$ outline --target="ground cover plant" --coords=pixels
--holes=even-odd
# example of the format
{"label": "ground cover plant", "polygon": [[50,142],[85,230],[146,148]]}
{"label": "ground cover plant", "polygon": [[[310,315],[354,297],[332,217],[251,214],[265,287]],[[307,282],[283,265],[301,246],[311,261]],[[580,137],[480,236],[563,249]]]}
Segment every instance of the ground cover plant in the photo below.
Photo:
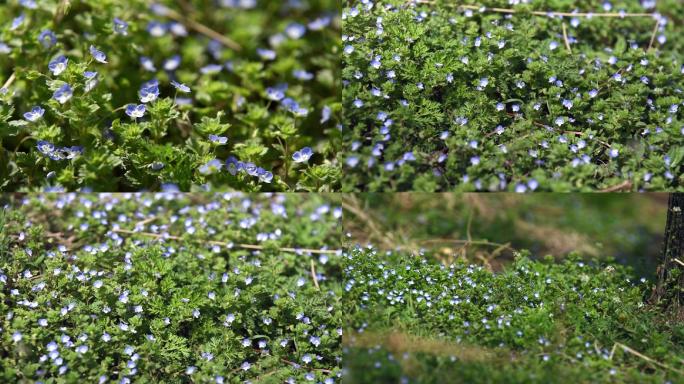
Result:
{"label": "ground cover plant", "polygon": [[445,266],[427,254],[385,253],[370,249],[350,250],[345,268],[346,285],[344,299],[348,315],[345,321],[350,328],[345,334],[345,378],[357,383],[388,382],[440,383],[444,382],[499,383],[623,382],[648,383],[683,382],[684,374],[684,328],[680,322],[669,322],[659,309],[648,306],[644,299],[653,288],[619,264],[587,262],[574,254],[558,264],[551,258],[545,261],[532,261],[523,253],[501,273],[492,273],[481,266],[460,261]]}
{"label": "ground cover plant", "polygon": [[[660,285],[656,266],[661,265],[665,225],[672,218],[667,195],[573,194],[370,194],[343,197],[343,225],[346,236],[343,304],[345,308],[344,357],[344,379],[350,382],[453,383],[684,382],[684,331],[680,308],[669,307],[656,297],[655,287]],[[675,280],[682,269],[672,268]],[[676,287],[667,294],[680,292]]]}
{"label": "ground cover plant", "polygon": [[54,383],[89,382],[304,383],[339,383],[342,327],[339,305],[341,298],[340,209],[333,196],[212,194],[60,194],[3,196],[5,206],[0,218],[0,382],[31,382]]}
{"label": "ground cover plant", "polygon": [[123,191],[157,190],[170,185],[185,191],[208,187],[246,191],[330,191],[338,188],[340,169],[335,159],[340,141],[339,59],[340,43],[339,5],[333,0],[286,1],[250,0],[122,1],[12,0],[0,6],[0,190],[70,190]]}
{"label": "ground cover plant", "polygon": [[439,190],[476,191],[503,191],[682,190],[683,186],[684,132],[684,66],[682,28],[684,5],[681,1],[584,1],[548,0],[513,1],[493,0],[470,3],[446,0],[428,1],[347,1],[343,10],[343,64],[344,148],[340,155],[344,165],[343,191]]}

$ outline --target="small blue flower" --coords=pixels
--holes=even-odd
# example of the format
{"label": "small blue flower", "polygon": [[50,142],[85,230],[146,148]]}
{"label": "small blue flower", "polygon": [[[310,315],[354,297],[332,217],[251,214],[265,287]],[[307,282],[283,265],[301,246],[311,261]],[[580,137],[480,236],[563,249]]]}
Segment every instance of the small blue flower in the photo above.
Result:
{"label": "small blue flower", "polygon": [[48,69],[52,72],[53,76],[57,76],[66,70],[68,64],[68,60],[65,56],[61,55],[51,61],[48,65]]}
{"label": "small blue flower", "polygon": [[258,174],[259,180],[265,183],[271,183],[272,179],[273,179],[273,175],[272,173],[261,168],[259,168],[257,172]]}
{"label": "small blue flower", "polygon": [[287,84],[282,84],[280,85],[266,88],[266,95],[269,100],[276,101],[280,101],[285,98],[285,92],[288,88]]}
{"label": "small blue flower", "polygon": [[143,84],[140,89],[139,94],[140,99],[142,103],[146,103],[154,101],[158,98],[159,94],[158,82],[155,78]]}
{"label": "small blue flower", "polygon": [[53,97],[56,100],[61,104],[63,104],[70,100],[73,95],[73,92],[69,84],[64,84],[63,86],[58,89],[54,92]]}
{"label": "small blue flower", "polygon": [[218,64],[210,64],[200,68],[200,73],[205,74],[213,74],[221,72],[223,68],[223,66]]}
{"label": "small blue flower", "polygon": [[186,85],[172,80],[171,83],[171,85],[181,92],[186,93],[192,92],[191,91],[191,89],[187,86]]}
{"label": "small blue flower", "polygon": [[140,56],[140,62],[144,69],[149,72],[155,72],[156,68],[153,61],[148,57],[144,56]]}
{"label": "small blue flower", "polygon": [[306,162],[310,159],[313,154],[313,150],[309,147],[305,147],[298,151],[294,152],[292,156],[292,160],[293,159],[295,163],[302,163]]}
{"label": "small blue flower", "polygon": [[539,185],[538,181],[537,180],[533,178],[534,179],[530,179],[527,184],[530,189],[531,190],[533,191],[537,189]]}
{"label": "small blue flower", "polygon": [[314,78],[314,74],[311,73],[304,70],[294,70],[293,72],[293,76],[299,80],[306,81],[312,80]]}
{"label": "small blue flower", "polygon": [[160,37],[167,33],[167,28],[165,24],[156,21],[152,21],[147,24],[147,28],[146,29],[151,36],[156,37]]}
{"label": "small blue flower", "polygon": [[49,48],[53,47],[56,43],[57,42],[57,38],[55,34],[50,30],[45,29],[41,32],[38,38],[39,41],[44,48]]}
{"label": "small blue flower", "polygon": [[242,163],[237,160],[234,156],[229,156],[231,157],[228,157],[225,164],[228,171],[231,175],[235,176],[242,168]]}
{"label": "small blue flower", "polygon": [[300,38],[303,37],[306,32],[306,27],[300,24],[296,23],[291,23],[291,24],[287,26],[285,30],[285,34],[290,38],[295,40]]}
{"label": "small blue flower", "polygon": [[126,106],[126,108],[125,113],[132,118],[135,119],[143,117],[146,111],[146,106],[143,104],[136,105],[134,104],[130,104]]}
{"label": "small blue flower", "polygon": [[24,7],[28,9],[36,9],[37,7],[37,3],[34,1],[36,0],[20,0],[19,3]]}
{"label": "small blue flower", "polygon": [[89,71],[85,71],[83,76],[87,79],[84,91],[88,92],[94,88],[98,83],[99,81],[97,78],[98,73],[97,72]]}
{"label": "small blue flower", "polygon": [[322,17],[316,19],[308,24],[308,28],[313,31],[316,31],[321,30],[325,28],[330,25],[331,21],[332,21],[330,17]]}
{"label": "small blue flower", "polygon": [[261,59],[270,61],[275,60],[276,56],[276,52],[272,50],[260,48],[256,49],[257,53],[261,58]]}
{"label": "small blue flower", "polygon": [[200,165],[199,171],[201,174],[206,175],[212,174],[217,172],[221,170],[223,164],[220,160],[216,159],[213,159],[206,163],[201,166]]}
{"label": "small blue flower", "polygon": [[23,23],[25,18],[25,14],[23,12],[22,14],[15,18],[14,18],[12,23],[10,27],[10,31],[13,31],[19,28]]}
{"label": "small blue flower", "polygon": [[175,55],[165,61],[163,65],[164,70],[169,71],[174,71],[180,66],[181,62],[181,56],[179,55]]}
{"label": "small blue flower", "polygon": [[328,105],[324,106],[321,112],[321,118],[320,123],[323,124],[330,120],[330,118],[332,114],[332,110]]}
{"label": "small blue flower", "polygon": [[554,120],[554,124],[558,126],[562,126],[565,122],[564,118],[562,117],[558,117]]}
{"label": "small blue flower", "polygon": [[612,148],[611,148],[608,153],[609,157],[614,159],[618,157],[619,153],[618,149]]}
{"label": "small blue flower", "polygon": [[89,50],[94,59],[99,62],[102,63],[106,64],[107,63],[106,59],[106,55],[101,51],[95,48],[97,47],[93,46],[92,44],[89,48]]}
{"label": "small blue flower", "polygon": [[27,121],[34,122],[41,118],[43,115],[45,111],[42,107],[38,106],[34,106],[31,111],[24,113],[24,117]]}
{"label": "small blue flower", "polygon": [[38,141],[36,146],[39,151],[40,152],[46,155],[48,155],[52,153],[55,149],[55,145],[51,143],[43,140],[40,141]]}
{"label": "small blue flower", "polygon": [[115,33],[122,35],[127,35],[128,23],[118,18],[114,18],[113,21],[113,29]]}
{"label": "small blue flower", "polygon": [[209,139],[214,143],[221,145],[226,144],[228,140],[228,138],[223,136],[219,136],[212,134],[210,136],[209,134]]}

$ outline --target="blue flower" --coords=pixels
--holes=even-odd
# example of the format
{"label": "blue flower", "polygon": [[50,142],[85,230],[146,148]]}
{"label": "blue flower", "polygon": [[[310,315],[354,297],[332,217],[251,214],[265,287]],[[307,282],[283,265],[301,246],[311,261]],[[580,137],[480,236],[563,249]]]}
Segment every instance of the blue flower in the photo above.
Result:
{"label": "blue flower", "polygon": [[200,73],[205,74],[212,74],[221,72],[223,68],[223,66],[218,64],[210,64],[200,68]]}
{"label": "blue flower", "polygon": [[298,79],[301,80],[306,81],[311,80],[315,77],[314,76],[313,74],[304,70],[294,70],[293,72],[293,76]]}
{"label": "blue flower", "polygon": [[201,174],[206,175],[211,174],[217,172],[222,168],[223,164],[220,160],[216,159],[213,159],[206,163],[201,166],[200,165],[199,171]]}
{"label": "blue flower", "polygon": [[321,118],[320,123],[323,124],[327,122],[330,118],[332,113],[332,110],[328,105],[324,106],[321,112]]}
{"label": "blue flower", "polygon": [[230,156],[226,161],[226,167],[230,174],[234,176],[240,171],[243,169],[243,163],[237,160],[234,156]]}
{"label": "blue flower", "polygon": [[260,181],[264,182],[265,183],[271,183],[272,179],[273,179],[273,175],[271,172],[267,171],[262,168],[258,168],[257,173]]}
{"label": "blue flower", "polygon": [[152,21],[147,24],[147,28],[146,29],[151,36],[156,37],[160,37],[164,35],[167,31],[167,28],[165,24],[156,21]]}
{"label": "blue flower", "polygon": [[36,121],[42,117],[45,111],[44,109],[39,106],[34,106],[31,111],[27,112],[23,115],[25,119],[31,122],[35,122]]}
{"label": "blue flower", "polygon": [[149,72],[155,72],[156,68],[153,61],[148,57],[144,56],[140,56],[140,62],[144,69]]}
{"label": "blue flower", "polygon": [[24,7],[28,9],[36,9],[37,7],[37,3],[34,1],[36,0],[20,0],[19,3]]}
{"label": "blue flower", "polygon": [[313,150],[309,147],[305,147],[298,151],[294,152],[292,156],[292,159],[297,163],[302,163],[306,162],[310,159],[313,154]]}
{"label": "blue flower", "polygon": [[292,23],[286,27],[285,32],[288,37],[292,39],[300,39],[306,32],[306,27],[300,24],[296,23]]}
{"label": "blue flower", "polygon": [[266,88],[266,95],[269,100],[276,101],[280,101],[285,98],[285,92],[288,88],[287,84],[281,84],[274,87],[270,87]]}
{"label": "blue flower", "polygon": [[25,18],[25,14],[23,12],[21,15],[13,19],[12,23],[10,27],[10,31],[13,31],[20,27],[23,23]]}
{"label": "blue flower", "polygon": [[57,38],[55,34],[50,30],[43,30],[40,34],[38,38],[39,41],[44,48],[49,48],[53,47],[56,43],[57,42]]}
{"label": "blue flower", "polygon": [[96,46],[90,45],[89,50],[91,54],[95,60],[101,63],[107,63],[106,59],[106,55],[101,51],[100,51],[94,47]]}
{"label": "blue flower", "polygon": [[53,97],[56,100],[61,104],[63,104],[70,100],[73,95],[73,92],[69,84],[64,84],[63,86],[58,89],[54,92]]}
{"label": "blue flower", "polygon": [[146,111],[146,106],[143,104],[136,105],[134,104],[130,104],[126,106],[126,108],[125,113],[132,118],[135,119],[143,117]]}
{"label": "blue flower", "polygon": [[256,49],[258,55],[264,60],[275,60],[276,56],[276,52],[272,50],[260,48]]}
{"label": "blue flower", "polygon": [[558,126],[562,126],[563,125],[565,121],[563,117],[558,117],[554,120],[554,124]]}
{"label": "blue flower", "polygon": [[122,35],[127,35],[128,23],[118,18],[114,18],[113,21],[113,29],[115,33]]}
{"label": "blue flower", "polygon": [[164,70],[169,71],[174,71],[180,66],[181,62],[181,56],[179,55],[175,55],[165,61],[163,65]]}
{"label": "blue flower", "polygon": [[307,25],[310,30],[315,31],[321,30],[325,28],[330,25],[331,21],[332,21],[330,17],[320,17],[322,18],[318,18],[311,22]]}
{"label": "blue flower", "polygon": [[68,64],[68,60],[65,56],[61,55],[51,61],[48,65],[48,69],[52,72],[53,76],[57,76],[66,70]]}
{"label": "blue flower", "polygon": [[46,155],[48,155],[52,153],[55,149],[55,145],[51,143],[43,140],[40,141],[38,141],[36,146],[39,151],[40,152]]}
{"label": "blue flower", "polygon": [[186,93],[192,92],[191,91],[191,89],[187,86],[186,85],[172,80],[171,83],[171,85],[181,92]]}
{"label": "blue flower", "polygon": [[140,89],[139,94],[140,99],[142,103],[146,103],[154,101],[158,98],[159,94],[158,82],[155,78],[143,84]]}
{"label": "blue flower", "polygon": [[212,134],[210,136],[209,134],[209,139],[214,143],[221,145],[226,144],[228,140],[228,138],[223,136],[219,136]]}
{"label": "blue flower", "polygon": [[97,74],[99,73],[90,71],[85,71],[84,73],[84,77],[86,77],[87,81],[86,80],[85,92],[88,92],[94,88],[98,83]]}

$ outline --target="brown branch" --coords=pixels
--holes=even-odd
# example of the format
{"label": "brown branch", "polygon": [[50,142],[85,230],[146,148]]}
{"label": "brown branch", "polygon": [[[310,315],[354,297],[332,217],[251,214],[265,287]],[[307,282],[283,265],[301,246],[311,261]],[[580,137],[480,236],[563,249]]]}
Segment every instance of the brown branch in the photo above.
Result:
{"label": "brown branch", "polygon": [[311,260],[311,275],[316,289],[320,291],[320,289],[317,278],[315,269],[315,265],[313,260]]}
{"label": "brown branch", "polygon": [[168,17],[176,21],[197,32],[215,40],[228,47],[236,51],[241,51],[242,47],[237,42],[206,26],[198,22],[188,18],[169,8],[162,5],[163,9],[163,15]]}
{"label": "brown branch", "polygon": [[[684,374],[684,371],[671,367],[665,364],[655,360],[629,347],[623,344],[616,342],[613,348],[613,352],[616,345],[623,349],[623,351],[627,352],[642,359],[647,361],[660,367],[666,369],[671,370],[680,374]],[[611,359],[613,353],[611,351]]]}
{"label": "brown branch", "polygon": [[629,180],[625,180],[625,181],[619,184],[608,187],[599,191],[599,192],[603,192],[605,193],[622,191],[627,190],[631,190],[631,189],[633,185],[631,181]]}
{"label": "brown branch", "polygon": [[562,28],[563,36],[566,48],[570,54],[572,54],[572,50],[568,39],[567,30],[565,22],[562,23]]}
{"label": "brown branch", "polygon": [[16,72],[13,72],[7,80],[0,89],[7,89],[13,82],[16,78]]}
{"label": "brown branch", "polygon": [[[190,240],[188,239],[183,239],[182,237],[145,232],[138,232],[130,230],[118,229],[112,229],[112,232],[126,234],[138,235],[160,239],[181,240]],[[230,246],[247,249],[256,250],[261,250],[269,248],[257,245],[236,243],[231,243],[219,241],[197,239],[195,241],[213,245]],[[332,254],[341,252],[341,250],[331,249],[309,249],[303,248],[277,247],[278,250],[286,252],[303,252],[321,254]]]}
{"label": "brown branch", "polygon": [[660,20],[656,20],[656,21],[651,37],[647,50],[649,50],[652,48],[658,29],[660,22]]}

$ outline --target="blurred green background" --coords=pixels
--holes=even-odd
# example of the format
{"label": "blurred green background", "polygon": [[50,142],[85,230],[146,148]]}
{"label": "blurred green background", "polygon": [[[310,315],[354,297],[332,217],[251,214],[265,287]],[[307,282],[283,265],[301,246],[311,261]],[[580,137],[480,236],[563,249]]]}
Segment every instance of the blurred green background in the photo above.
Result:
{"label": "blurred green background", "polygon": [[371,244],[382,249],[433,250],[449,261],[460,256],[484,265],[496,271],[512,260],[514,250],[528,249],[537,259],[549,254],[560,259],[574,250],[589,258],[613,258],[619,263],[633,266],[636,275],[653,279],[661,249],[666,218],[668,194],[551,194],[541,193],[525,195],[509,193],[488,194],[369,193],[344,196],[344,226],[349,244]]}

